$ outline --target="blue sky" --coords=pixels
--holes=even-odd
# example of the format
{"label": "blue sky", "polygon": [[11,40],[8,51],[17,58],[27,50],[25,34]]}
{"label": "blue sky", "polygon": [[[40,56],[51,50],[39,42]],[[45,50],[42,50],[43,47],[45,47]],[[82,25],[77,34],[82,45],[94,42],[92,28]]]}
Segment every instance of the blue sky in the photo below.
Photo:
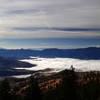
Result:
{"label": "blue sky", "polygon": [[100,37],[74,37],[76,38],[70,37],[71,38],[67,37],[69,38],[36,38],[32,39],[34,38],[26,39],[1,39],[0,41],[0,45],[2,45],[2,48],[15,48],[13,49],[19,48],[23,48],[36,49],[51,48],[60,48],[64,49],[73,48],[79,48],[94,47],[100,47]]}
{"label": "blue sky", "polygon": [[[2,42],[0,43],[0,47],[11,47],[11,48],[15,47],[17,48],[18,46],[14,40],[15,44],[14,43],[12,44],[8,42],[5,41],[5,39],[21,39],[20,43],[21,41],[22,45],[23,39],[26,39],[28,42],[32,37],[33,39],[40,38],[66,38],[75,37],[73,38],[82,37],[100,37],[100,0],[0,0],[0,39]],[[29,47],[29,42],[25,43],[25,47]],[[73,30],[68,30],[72,28]],[[32,45],[30,45],[30,47],[31,49]],[[19,47],[21,47],[20,44]]]}

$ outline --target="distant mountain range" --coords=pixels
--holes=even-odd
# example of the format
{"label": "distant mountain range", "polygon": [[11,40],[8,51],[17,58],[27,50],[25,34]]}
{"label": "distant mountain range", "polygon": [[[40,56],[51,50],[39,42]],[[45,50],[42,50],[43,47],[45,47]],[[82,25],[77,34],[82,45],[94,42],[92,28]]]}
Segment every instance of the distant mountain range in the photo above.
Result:
{"label": "distant mountain range", "polygon": [[0,56],[5,57],[10,57],[16,59],[20,59],[29,58],[31,56],[38,57],[36,56],[41,57],[62,57],[66,58],[64,57],[70,58],[85,59],[100,59],[100,48],[94,47],[90,47],[88,48],[71,49],[60,49],[52,48],[51,50],[51,48],[40,50],[25,49],[0,49]]}
{"label": "distant mountain range", "polygon": [[26,59],[30,58],[30,56],[37,57],[55,58],[55,57],[70,58],[84,59],[87,60],[96,60],[100,59],[100,48],[94,47],[89,47],[89,48],[73,49],[58,49],[54,48],[50,49],[51,48],[40,50],[24,49],[0,49],[0,77],[3,76],[19,75],[25,75],[33,73],[35,71],[20,70],[21,69],[17,70],[13,68],[26,67],[32,67],[37,65],[33,64],[32,64],[24,62],[19,61],[19,59],[23,59],[27,58]]}

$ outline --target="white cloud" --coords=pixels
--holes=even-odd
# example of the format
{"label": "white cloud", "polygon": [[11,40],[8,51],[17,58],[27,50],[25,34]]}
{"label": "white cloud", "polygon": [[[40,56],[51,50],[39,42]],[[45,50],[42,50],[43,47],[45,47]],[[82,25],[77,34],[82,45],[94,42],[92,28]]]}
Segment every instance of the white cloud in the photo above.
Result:
{"label": "white cloud", "polygon": [[[20,32],[16,30],[12,30],[12,28],[17,27],[80,27],[84,28],[91,27],[100,28],[100,1],[98,0],[59,0],[0,0],[0,37],[22,37],[22,38],[25,37],[29,36],[32,37],[41,37],[41,34],[43,34],[42,37],[47,37],[51,36],[50,33],[53,34],[54,37],[59,36],[57,37],[65,37],[65,33],[64,35],[63,32],[58,32],[58,36],[57,33],[56,31],[55,33],[50,31],[51,32],[46,31],[45,33],[41,32],[24,32]],[[66,37],[68,35],[70,34],[66,33]],[[97,35],[99,34],[93,33]],[[20,36],[19,35],[20,33]]]}
{"label": "white cloud", "polygon": [[18,69],[35,70],[43,70],[49,68],[54,69],[56,71],[60,71],[66,69],[70,69],[70,68],[72,64],[74,68],[79,71],[95,71],[93,70],[98,71],[100,71],[100,60],[82,60],[78,59],[66,58],[39,58],[35,59],[25,59],[20,61],[28,62],[32,64],[36,64],[37,66],[36,67],[26,68],[15,68]]}

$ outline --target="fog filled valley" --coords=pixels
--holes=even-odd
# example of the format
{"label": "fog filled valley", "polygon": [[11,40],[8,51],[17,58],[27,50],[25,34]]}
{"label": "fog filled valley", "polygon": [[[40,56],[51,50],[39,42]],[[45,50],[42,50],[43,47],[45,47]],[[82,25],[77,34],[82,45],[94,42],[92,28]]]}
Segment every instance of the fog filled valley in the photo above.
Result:
{"label": "fog filled valley", "polygon": [[100,48],[92,47],[88,48],[74,49],[55,49],[57,48],[49,49],[38,50],[26,49],[0,49],[0,76],[4,77],[11,76],[25,77],[26,74],[26,77],[30,75],[35,72],[39,72],[47,74],[59,72],[66,69],[70,69],[70,68],[72,65],[75,69],[75,71],[83,72],[86,71],[98,71],[100,70],[99,65],[100,67]]}
{"label": "fog filled valley", "polygon": [[39,57],[35,58],[33,57],[32,59],[32,57],[29,59],[20,60],[23,62],[27,62],[31,64],[36,64],[36,66],[35,67],[27,68],[15,68],[18,69],[35,70],[43,70],[49,68],[50,69],[54,69],[55,73],[57,70],[58,72],[65,69],[71,69],[69,68],[73,65],[77,72],[78,71],[94,71],[92,70],[96,71],[100,71],[100,66],[99,68],[100,64],[100,60],[82,60],[78,59],[66,58],[37,58]]}
{"label": "fog filled valley", "polygon": [[1,49],[0,52],[0,100],[34,100],[84,100],[99,100],[100,98],[100,56],[99,52],[100,48],[90,47],[92,48],[72,49],[47,49],[41,50],[21,49],[14,49],[10,50],[6,49]]}

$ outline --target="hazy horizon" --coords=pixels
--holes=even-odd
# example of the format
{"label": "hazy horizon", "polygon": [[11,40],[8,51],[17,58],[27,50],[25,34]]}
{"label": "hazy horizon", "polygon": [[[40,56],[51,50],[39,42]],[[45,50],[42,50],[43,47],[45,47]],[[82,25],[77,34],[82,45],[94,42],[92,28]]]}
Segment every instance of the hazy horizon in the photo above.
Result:
{"label": "hazy horizon", "polygon": [[[98,0],[49,0],[4,0],[0,0],[0,47],[3,48],[81,48],[90,46],[99,47],[100,45],[100,40],[99,42],[100,36],[100,1]],[[81,38],[85,38],[83,39],[81,41]],[[86,37],[87,38],[89,39],[87,41]],[[36,38],[40,38],[40,40],[38,39]],[[65,38],[67,39],[69,40],[65,40]],[[73,38],[73,41],[72,39],[68,38]],[[94,38],[97,37],[96,39]],[[49,39],[52,38],[51,40]]]}
{"label": "hazy horizon", "polygon": [[1,39],[0,42],[0,46],[1,48],[14,49],[18,49],[22,48],[27,49],[39,49],[52,48],[67,49],[81,48],[94,47],[100,47],[100,37],[73,37],[75,38],[70,37],[68,38],[38,38],[22,39]]}

